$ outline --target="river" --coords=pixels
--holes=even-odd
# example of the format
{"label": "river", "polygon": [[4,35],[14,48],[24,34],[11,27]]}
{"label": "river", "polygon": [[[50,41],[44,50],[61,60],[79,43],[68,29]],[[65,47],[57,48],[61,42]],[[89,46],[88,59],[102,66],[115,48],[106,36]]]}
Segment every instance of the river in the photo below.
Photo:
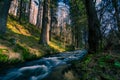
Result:
{"label": "river", "polygon": [[88,52],[85,50],[77,50],[75,51],[69,52],[65,52],[58,54],[47,57],[40,58],[40,59],[28,62],[25,63],[20,65],[17,67],[16,67],[6,70],[5,74],[2,74],[2,76],[0,76],[0,80],[40,80],[44,78],[48,75],[49,75],[50,71],[51,73],[53,69],[58,66],[61,65],[66,64],[64,65],[69,65],[71,61],[75,60],[79,60]]}

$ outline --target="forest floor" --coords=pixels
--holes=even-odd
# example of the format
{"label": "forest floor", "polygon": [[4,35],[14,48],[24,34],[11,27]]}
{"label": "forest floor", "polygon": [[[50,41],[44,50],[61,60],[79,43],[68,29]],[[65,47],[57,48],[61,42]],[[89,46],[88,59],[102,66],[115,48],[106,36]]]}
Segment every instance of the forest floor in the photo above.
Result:
{"label": "forest floor", "polygon": [[38,44],[40,35],[40,29],[37,28],[33,25],[29,23],[23,22],[21,24],[16,20],[18,19],[12,16],[9,16],[7,26],[7,31],[5,35],[4,36],[0,36],[0,64],[6,63],[7,64],[11,64],[11,63],[15,64],[19,62],[24,62],[24,61],[36,59],[46,55],[50,55],[51,54],[65,51],[64,45],[63,47],[61,42],[60,44],[60,41],[58,41],[52,38],[52,39],[49,44],[48,46],[44,46],[40,44]]}
{"label": "forest floor", "polygon": [[[46,55],[50,55],[51,54],[65,51],[65,49],[61,42],[52,38],[52,40],[49,44],[49,46],[45,46],[38,44],[39,40],[40,30],[38,29],[33,25],[29,23],[25,23],[19,24],[17,20],[13,16],[9,16],[7,25],[8,27],[7,33],[3,36],[0,36],[0,69],[1,69],[9,64],[13,64],[12,65],[17,63],[36,59]],[[64,73],[62,75],[67,79],[65,80],[70,80],[71,76],[72,78],[72,80],[120,80],[120,53],[118,52],[105,52],[107,53],[90,54],[86,55],[84,59],[80,61],[73,61],[70,69]],[[57,73],[60,71],[61,70],[66,69],[66,65],[64,66],[62,66],[58,67],[59,70]],[[57,68],[55,70],[57,71]],[[52,74],[56,74],[56,73],[54,73]],[[2,64],[4,63],[5,65]],[[59,75],[58,77],[60,77]]]}
{"label": "forest floor", "polygon": [[90,54],[85,57],[82,61],[79,61],[73,62],[72,67],[72,72],[73,70],[74,74],[77,74],[79,78],[79,80],[120,80],[120,53],[112,52],[108,52],[104,53],[92,54],[90,56]]}

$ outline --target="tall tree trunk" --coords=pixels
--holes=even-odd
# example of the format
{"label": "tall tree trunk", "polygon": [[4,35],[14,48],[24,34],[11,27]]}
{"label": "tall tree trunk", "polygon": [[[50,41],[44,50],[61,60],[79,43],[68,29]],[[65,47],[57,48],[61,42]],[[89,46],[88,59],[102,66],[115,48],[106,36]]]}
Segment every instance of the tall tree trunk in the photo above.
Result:
{"label": "tall tree trunk", "polygon": [[85,5],[88,18],[88,28],[89,32],[88,37],[89,51],[89,53],[95,53],[99,50],[99,46],[100,34],[100,25],[97,14],[94,3],[93,4],[93,0],[85,0]]}
{"label": "tall tree trunk", "polygon": [[23,13],[22,14],[23,10],[22,12],[23,5],[22,7],[23,3],[23,0],[20,0],[19,7],[19,18],[18,19],[21,24],[22,15]]}
{"label": "tall tree trunk", "polygon": [[9,13],[15,16],[16,16],[17,12],[18,4],[18,0],[12,0],[9,11]]}
{"label": "tall tree trunk", "polygon": [[42,27],[40,41],[40,43],[44,45],[48,45],[49,41],[49,35],[50,21],[50,0],[44,0],[43,9],[43,14]]}
{"label": "tall tree trunk", "polygon": [[49,39],[51,42],[52,32],[52,26],[53,28],[52,24],[53,20],[53,15],[54,11],[53,13],[53,8],[51,8],[50,13],[51,17],[50,26]]}
{"label": "tall tree trunk", "polygon": [[0,34],[5,34],[6,30],[6,26],[7,22],[8,13],[11,3],[12,0],[0,0]]}
{"label": "tall tree trunk", "polygon": [[29,21],[30,23],[30,19],[31,7],[32,0],[29,0],[29,8],[28,13]]}
{"label": "tall tree trunk", "polygon": [[36,25],[39,29],[42,25],[42,17],[43,13],[42,15],[43,9],[42,1],[39,0],[39,5],[38,9],[37,20]]}
{"label": "tall tree trunk", "polygon": [[119,40],[120,38],[120,19],[119,12],[120,14],[119,9],[119,3],[118,5],[119,1],[118,3],[119,0],[112,0],[112,3],[115,10],[115,15],[117,22],[118,30],[119,32],[118,36],[119,34]]}

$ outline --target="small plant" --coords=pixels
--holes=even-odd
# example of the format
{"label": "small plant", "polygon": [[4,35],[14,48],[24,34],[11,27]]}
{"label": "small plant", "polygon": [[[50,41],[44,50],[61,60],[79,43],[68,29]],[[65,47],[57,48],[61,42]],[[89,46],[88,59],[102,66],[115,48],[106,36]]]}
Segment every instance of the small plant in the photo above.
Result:
{"label": "small plant", "polygon": [[114,65],[115,67],[120,68],[120,62],[119,61],[115,61]]}
{"label": "small plant", "polygon": [[0,62],[7,62],[8,60],[8,56],[4,54],[0,54]]}

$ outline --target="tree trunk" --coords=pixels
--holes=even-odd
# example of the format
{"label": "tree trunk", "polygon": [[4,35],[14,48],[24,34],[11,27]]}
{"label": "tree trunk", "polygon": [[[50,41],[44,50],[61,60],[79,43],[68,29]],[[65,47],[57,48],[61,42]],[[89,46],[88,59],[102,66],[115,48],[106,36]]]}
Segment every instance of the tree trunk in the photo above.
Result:
{"label": "tree trunk", "polygon": [[50,33],[49,38],[50,42],[52,37],[53,26],[56,26],[52,24],[55,24],[57,22],[56,18],[55,14],[56,16],[56,12],[57,8],[56,10],[57,6],[57,0],[51,0],[50,13],[51,19],[50,26],[50,30],[49,35]]}
{"label": "tree trunk", "polygon": [[32,0],[29,0],[29,11],[28,9],[29,13],[28,11],[29,23],[30,21],[30,19],[31,7]]}
{"label": "tree trunk", "polygon": [[120,38],[120,19],[119,14],[120,13],[119,10],[118,6],[119,8],[118,0],[112,0],[112,3],[115,10],[115,15],[117,22],[118,29],[119,33],[119,40]]}
{"label": "tree trunk", "polygon": [[42,17],[43,13],[42,15],[43,7],[42,2],[39,0],[39,5],[38,9],[37,20],[36,25],[39,29],[42,25]]}
{"label": "tree trunk", "polygon": [[52,33],[52,29],[53,25],[52,27],[53,19],[53,12],[54,14],[53,10],[53,6],[50,11],[51,18],[50,25],[50,30],[49,35],[49,39],[51,42]]}
{"label": "tree trunk", "polygon": [[120,19],[119,14],[119,10],[118,5],[119,7],[118,0],[112,0],[113,6],[115,9],[115,16],[117,20],[117,23],[119,31],[120,33]]}
{"label": "tree trunk", "polygon": [[6,26],[7,22],[8,13],[11,3],[12,0],[1,0],[0,3],[0,34],[5,34],[6,30]]}
{"label": "tree trunk", "polygon": [[15,16],[17,15],[18,2],[18,0],[12,0],[9,11],[9,13]]}
{"label": "tree trunk", "polygon": [[93,4],[93,0],[85,0],[85,5],[88,18],[88,28],[89,32],[88,37],[89,51],[89,53],[95,53],[99,50],[99,46],[100,34],[100,25],[97,14],[94,3]]}
{"label": "tree trunk", "polygon": [[42,27],[40,41],[40,43],[44,45],[48,45],[49,41],[49,35],[50,21],[50,0],[44,0],[43,9],[43,14]]}
{"label": "tree trunk", "polygon": [[21,24],[22,15],[23,13],[22,14],[23,10],[22,12],[23,5],[22,7],[23,3],[23,0],[20,0],[19,7],[19,18],[18,19]]}

